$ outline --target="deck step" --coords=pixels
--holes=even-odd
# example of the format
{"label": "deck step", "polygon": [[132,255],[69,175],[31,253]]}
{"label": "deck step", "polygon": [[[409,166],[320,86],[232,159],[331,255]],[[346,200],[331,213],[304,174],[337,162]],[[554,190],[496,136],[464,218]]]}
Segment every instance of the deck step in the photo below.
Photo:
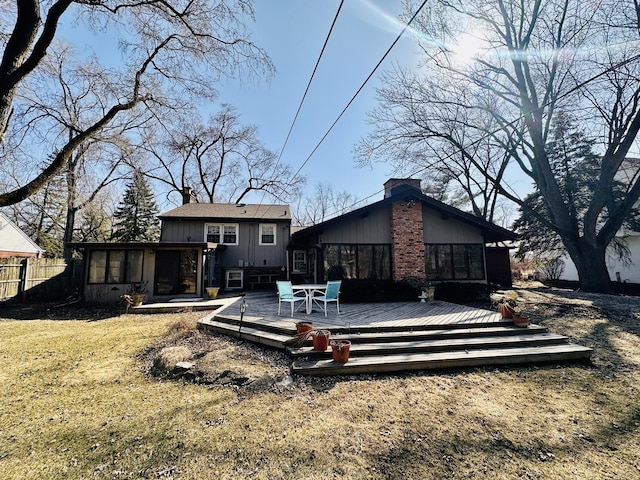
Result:
{"label": "deck step", "polygon": [[347,363],[337,363],[332,360],[295,360],[292,365],[292,373],[319,376],[383,373],[416,370],[425,370],[498,365],[535,364],[550,362],[588,360],[593,350],[579,345],[565,344],[534,347],[527,347],[457,351],[379,356],[350,357]]}
{"label": "deck step", "polygon": [[198,329],[205,331],[218,333],[237,338],[241,338],[254,343],[264,345],[283,350],[291,343],[292,335],[284,335],[255,328],[243,324],[240,329],[238,325],[234,325],[213,320],[201,321],[198,322]]}
{"label": "deck step", "polygon": [[[242,318],[243,329],[246,326],[274,333],[290,336],[296,334],[295,320],[285,317],[281,320],[275,320],[271,318],[267,320],[263,317],[259,317],[244,315]],[[214,314],[211,317],[212,320],[222,324],[227,324],[233,326],[239,326],[241,319],[240,315],[224,314]]]}
{"label": "deck step", "polygon": [[529,334],[544,333],[549,330],[545,327],[531,324],[526,328],[519,328],[512,324],[508,326],[487,326],[472,328],[460,328],[450,329],[447,327],[440,326],[440,329],[434,330],[395,331],[379,332],[366,332],[362,333],[359,331],[351,333],[332,333],[332,338],[349,340],[353,343],[382,343],[398,341],[410,341],[425,340],[448,339],[476,337],[505,336],[516,336],[524,334]]}
{"label": "deck step", "polygon": [[[546,333],[538,333],[524,334],[518,335],[443,339],[429,340],[399,341],[370,343],[351,343],[350,354],[357,357],[368,355],[389,355],[402,353],[455,351],[514,347],[519,346],[523,347],[566,343],[566,337],[561,335]],[[331,357],[331,350],[321,351],[313,350],[312,346],[287,349],[294,358],[305,357]]]}

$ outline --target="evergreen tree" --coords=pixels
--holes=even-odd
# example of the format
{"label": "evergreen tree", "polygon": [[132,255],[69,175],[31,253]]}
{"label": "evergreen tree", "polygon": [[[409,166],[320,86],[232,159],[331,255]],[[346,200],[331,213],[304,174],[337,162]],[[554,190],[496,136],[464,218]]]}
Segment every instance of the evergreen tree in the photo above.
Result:
{"label": "evergreen tree", "polygon": [[111,240],[122,242],[149,241],[158,241],[160,232],[159,221],[157,217],[159,211],[150,187],[142,171],[135,169],[133,181],[128,184],[123,198],[119,204],[114,215],[114,229]]}

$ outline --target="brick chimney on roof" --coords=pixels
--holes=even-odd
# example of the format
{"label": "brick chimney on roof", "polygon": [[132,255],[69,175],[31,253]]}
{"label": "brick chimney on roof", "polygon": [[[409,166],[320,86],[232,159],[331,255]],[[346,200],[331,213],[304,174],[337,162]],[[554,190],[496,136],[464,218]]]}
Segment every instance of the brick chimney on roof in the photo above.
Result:
{"label": "brick chimney on roof", "polygon": [[425,260],[424,230],[422,204],[416,194],[420,194],[420,179],[389,179],[384,185],[386,198],[401,192],[407,195],[401,195],[393,201],[391,208],[392,272],[394,281],[400,281],[406,278],[426,279]]}
{"label": "brick chimney on roof", "polygon": [[183,190],[182,194],[183,198],[183,205],[186,204],[193,203],[197,203],[197,200],[195,195],[190,187],[184,187]]}
{"label": "brick chimney on roof", "polygon": [[398,187],[402,187],[404,189],[416,189],[421,192],[421,183],[420,179],[404,178],[391,178],[384,183],[384,199],[389,197],[396,192]]}

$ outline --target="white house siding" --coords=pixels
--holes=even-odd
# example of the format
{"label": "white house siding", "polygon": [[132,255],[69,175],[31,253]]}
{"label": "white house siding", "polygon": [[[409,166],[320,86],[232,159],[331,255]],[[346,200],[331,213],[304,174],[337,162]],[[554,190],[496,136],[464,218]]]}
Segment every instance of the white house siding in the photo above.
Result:
{"label": "white house siding", "polygon": [[[629,266],[625,266],[618,260],[609,254],[607,257],[607,265],[611,281],[619,281],[629,283],[640,283],[640,233],[635,232],[627,236],[623,237],[631,253],[630,257],[632,262]],[[567,255],[563,259],[565,263],[565,268],[561,280],[578,281],[577,269],[571,259]]]}
{"label": "white house siding", "polygon": [[446,243],[457,244],[484,244],[484,239],[480,230],[476,227],[453,218],[443,219],[441,213],[425,207],[423,210],[424,233],[425,243],[432,244],[442,244]]}

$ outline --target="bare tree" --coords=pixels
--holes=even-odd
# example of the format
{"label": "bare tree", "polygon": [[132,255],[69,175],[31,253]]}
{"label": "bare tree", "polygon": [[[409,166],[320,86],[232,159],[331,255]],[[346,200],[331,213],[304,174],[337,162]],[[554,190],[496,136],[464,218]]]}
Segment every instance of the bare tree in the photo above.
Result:
{"label": "bare tree", "polygon": [[3,17],[12,23],[3,27],[0,42],[4,49],[0,63],[0,144],[14,146],[30,140],[17,124],[31,123],[31,132],[37,131],[38,118],[17,122],[18,117],[30,113],[29,99],[24,90],[31,75],[40,68],[46,55],[54,50],[59,20],[75,5],[80,21],[94,30],[109,32],[104,37],[123,49],[122,69],[104,68],[100,78],[107,79],[109,88],[103,90],[92,116],[80,124],[73,135],[56,145],[40,144],[39,148],[52,155],[50,161],[44,162],[29,180],[18,186],[3,185],[6,190],[0,194],[0,206],[16,203],[31,195],[64,169],[74,151],[106,128],[123,113],[146,109],[159,118],[165,117],[167,109],[174,109],[184,105],[188,96],[215,98],[215,82],[223,75],[234,74],[241,70],[253,73],[271,73],[273,67],[265,53],[250,41],[244,29],[243,20],[254,16],[250,0],[211,2],[207,0],[154,0],[107,2],[59,0],[44,4],[36,0],[19,0],[14,7],[3,6]]}
{"label": "bare tree", "polygon": [[[525,175],[536,185],[550,214],[548,218],[537,218],[549,229],[557,232],[577,269],[582,290],[611,292],[605,257],[607,247],[640,197],[640,183],[635,173],[623,192],[613,195],[612,183],[634,143],[640,128],[640,55],[631,48],[638,36],[638,12],[619,0],[590,1],[567,0],[533,1],[490,0],[484,1],[442,0],[431,6],[414,26],[420,31],[420,45],[424,54],[424,69],[409,82],[398,76],[393,86],[408,99],[388,107],[394,111],[388,115],[409,120],[425,146],[448,132],[474,130],[478,136],[499,145],[510,161],[506,169],[489,170],[465,147],[465,157],[479,174],[487,178],[500,195],[514,202],[530,215],[540,217],[504,179],[510,169]],[[598,179],[587,207],[581,215],[565,199],[550,164],[546,149],[551,123],[558,110],[572,111],[582,124],[590,127],[592,136],[599,135],[602,158]],[[421,82],[436,90],[425,103],[418,91],[414,98],[405,86]],[[472,37],[475,54],[472,61],[460,51],[465,36]],[[388,141],[397,143],[399,148],[407,143],[406,138],[393,136],[396,130],[388,128]],[[446,117],[451,126],[442,128],[437,119]],[[482,121],[489,114],[491,122]],[[458,116],[459,111],[471,113]]]}
{"label": "bare tree", "polygon": [[[470,210],[475,215],[491,222],[497,221],[503,202],[493,181],[481,172],[488,172],[499,182],[503,177],[510,158],[510,152],[492,137],[486,136],[485,131],[497,130],[498,125],[487,112],[469,109],[465,105],[470,104],[469,93],[463,88],[449,88],[443,93],[439,86],[449,82],[435,75],[424,78],[397,66],[394,71],[382,75],[382,86],[377,92],[381,105],[369,113],[369,123],[375,126],[372,132],[357,145],[355,151],[360,166],[368,166],[375,162],[391,163],[398,174],[423,177],[423,191],[432,197],[460,208]],[[481,132],[477,127],[478,123],[485,127]]]}
{"label": "bare tree", "polygon": [[293,224],[301,226],[308,226],[317,224],[348,212],[354,209],[355,201],[354,196],[346,191],[340,192],[335,192],[329,184],[317,183],[311,196],[299,196],[297,204],[292,212],[293,218]]}
{"label": "bare tree", "polygon": [[[150,158],[146,172],[147,176],[168,187],[170,192],[182,192],[185,187],[192,188],[197,194],[199,199],[210,203],[219,202],[240,203],[249,192],[263,192],[272,197],[280,198],[288,179],[292,174],[289,166],[278,162],[276,154],[267,149],[259,140],[257,127],[250,125],[242,125],[239,120],[239,114],[232,106],[224,105],[221,110],[205,124],[193,116],[186,121],[170,126],[170,131],[161,133],[152,125],[149,135],[157,137],[159,141],[151,141],[147,139],[141,147],[147,151]],[[159,140],[161,135],[166,141]]]}

